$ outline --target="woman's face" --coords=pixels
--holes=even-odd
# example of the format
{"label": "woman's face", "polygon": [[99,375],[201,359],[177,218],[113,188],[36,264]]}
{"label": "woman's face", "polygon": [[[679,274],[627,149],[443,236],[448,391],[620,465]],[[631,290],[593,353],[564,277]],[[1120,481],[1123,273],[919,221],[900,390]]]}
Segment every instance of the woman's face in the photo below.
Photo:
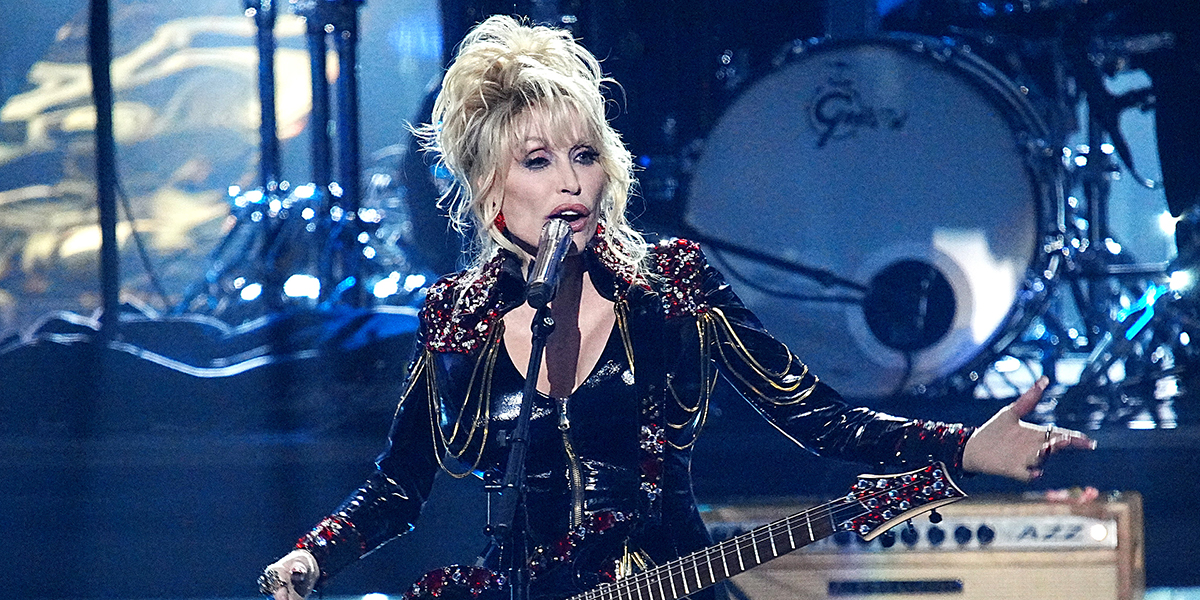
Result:
{"label": "woman's face", "polygon": [[600,204],[608,178],[599,160],[598,145],[581,132],[586,129],[580,124],[568,132],[553,130],[544,110],[533,108],[517,120],[517,135],[511,154],[503,167],[504,178],[501,210],[507,227],[515,242],[531,254],[535,254],[543,226],[550,218],[564,218],[571,226],[575,250],[583,249],[595,233],[600,215]]}

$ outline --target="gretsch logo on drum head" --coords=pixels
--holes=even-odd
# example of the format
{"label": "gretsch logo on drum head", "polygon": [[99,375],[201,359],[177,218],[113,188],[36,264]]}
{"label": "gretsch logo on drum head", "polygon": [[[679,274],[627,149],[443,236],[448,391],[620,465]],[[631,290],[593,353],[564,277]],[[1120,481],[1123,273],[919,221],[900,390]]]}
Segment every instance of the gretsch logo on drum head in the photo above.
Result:
{"label": "gretsch logo on drum head", "polygon": [[830,140],[854,137],[861,129],[887,130],[898,131],[903,128],[908,117],[907,111],[889,107],[875,107],[863,101],[856,82],[849,72],[849,65],[843,62],[835,62],[834,67],[839,71],[829,76],[827,83],[817,88],[812,100],[807,106],[810,124],[818,135],[816,147],[822,149]]}

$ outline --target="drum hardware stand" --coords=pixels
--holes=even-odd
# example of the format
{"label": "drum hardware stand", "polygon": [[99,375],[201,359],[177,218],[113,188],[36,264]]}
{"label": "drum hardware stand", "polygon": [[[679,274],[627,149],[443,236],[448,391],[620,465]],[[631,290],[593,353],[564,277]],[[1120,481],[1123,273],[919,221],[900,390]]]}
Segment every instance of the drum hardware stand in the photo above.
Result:
{"label": "drum hardware stand", "polygon": [[[1188,347],[1189,331],[1195,333],[1200,322],[1181,302],[1168,281],[1167,263],[1134,263],[1122,255],[1108,228],[1109,179],[1119,170],[1113,158],[1120,158],[1130,176],[1147,188],[1157,185],[1138,174],[1119,126],[1119,114],[1133,107],[1148,111],[1154,102],[1149,88],[1114,96],[1105,89],[1101,76],[1104,67],[1092,59],[1087,28],[1080,32],[1082,24],[1062,22],[1050,42],[1038,47],[1048,54],[1053,100],[1046,109],[1046,121],[1054,123],[1048,148],[1063,148],[1063,156],[1053,156],[1059,185],[1055,230],[1045,232],[1043,251],[1057,261],[1060,267],[1048,269],[1047,280],[1061,279],[1067,284],[1009,346],[994,345],[997,355],[1021,362],[1037,376],[1034,364],[1040,363],[1040,372],[1054,378],[1063,360],[1083,352],[1079,380],[1064,391],[1050,396],[1038,408],[1039,418],[1094,430],[1111,423],[1128,426],[1169,428],[1175,425],[1173,399],[1195,351]],[[1086,148],[1075,154],[1069,152],[1068,136],[1077,129],[1075,112],[1082,95],[1087,95]],[[989,377],[996,376],[1014,397],[1028,384],[1003,372],[997,359],[983,366]],[[1083,206],[1065,191],[1079,188]],[[971,367],[969,380],[979,382],[982,372]],[[1017,33],[1016,42],[1027,39]]]}
{"label": "drum hardware stand", "polygon": [[[189,289],[173,312],[198,311],[244,321],[283,309],[288,303],[361,306],[366,302],[363,260],[371,234],[360,214],[361,197],[356,54],[358,38],[358,11],[364,0],[291,0],[293,11],[306,19],[313,92],[311,138],[313,184],[294,188],[280,178],[279,143],[276,131],[274,61],[277,0],[245,0],[246,14],[255,18],[260,59],[258,73],[261,119],[260,189],[243,192],[231,187],[233,203],[232,227],[210,255],[212,263],[204,278]],[[337,117],[331,121],[330,88],[326,73],[326,58],[330,45],[337,52],[339,71],[336,83]],[[337,134],[337,180],[333,176],[330,128]],[[289,290],[293,281],[308,285]]]}
{"label": "drum hardware stand", "polygon": [[100,262],[102,306],[103,310],[100,322],[100,339],[106,341],[114,339],[118,334],[120,307],[120,261],[117,228],[118,217],[117,200],[118,181],[113,116],[114,101],[111,76],[111,22],[108,0],[90,0],[89,5],[88,43],[88,59],[93,85],[92,95],[97,117],[95,132],[96,151],[97,200],[101,235]]}
{"label": "drum hardware stand", "polygon": [[[1156,390],[1160,381],[1172,380],[1177,387],[1188,342],[1187,330],[1197,325],[1173,305],[1179,296],[1167,280],[1166,263],[1133,263],[1122,260],[1107,223],[1111,176],[1119,170],[1111,154],[1115,151],[1132,178],[1151,190],[1158,185],[1138,174],[1129,149],[1119,129],[1119,113],[1136,106],[1146,110],[1150,102],[1150,90],[1139,90],[1113,97],[1103,86],[1099,67],[1088,60],[1085,46],[1077,34],[1066,34],[1064,43],[1066,65],[1087,97],[1087,149],[1074,157],[1080,167],[1076,181],[1083,191],[1084,216],[1078,216],[1076,200],[1066,206],[1072,245],[1062,275],[1069,285],[1070,298],[1085,329],[1082,333],[1065,328],[1059,318],[1048,318],[1043,321],[1059,340],[1072,339],[1080,350],[1088,350],[1078,382],[1066,390],[1054,403],[1054,420],[1076,427],[1098,429],[1110,421],[1130,425],[1136,420],[1139,427],[1174,427],[1175,417],[1170,403],[1179,390]],[[1054,359],[1061,359],[1066,349],[1062,343],[1051,345]],[[1106,150],[1106,134],[1112,148]]]}
{"label": "drum hardware stand", "polygon": [[[323,282],[338,282],[334,292],[352,306],[360,306],[364,301],[361,268],[365,231],[358,216],[361,201],[357,64],[358,26],[358,10],[365,0],[291,0],[294,10],[308,21],[307,36],[311,60],[313,89],[313,129],[314,183],[318,189],[331,191],[321,213],[331,219]],[[329,145],[328,128],[318,124],[329,123],[329,90],[326,75],[325,50],[330,41],[337,54],[339,70],[336,84],[337,118],[334,124],[337,140],[338,186],[329,181]]]}

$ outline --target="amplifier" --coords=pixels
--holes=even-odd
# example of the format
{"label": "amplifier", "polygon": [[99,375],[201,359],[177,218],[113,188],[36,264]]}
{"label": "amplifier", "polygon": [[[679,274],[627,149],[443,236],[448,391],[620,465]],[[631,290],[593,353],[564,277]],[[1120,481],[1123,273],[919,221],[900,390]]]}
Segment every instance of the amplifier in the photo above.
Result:
{"label": "amplifier", "polygon": [[[933,600],[937,598],[972,600],[1133,600],[1142,598],[1144,575],[1141,496],[1135,493],[1115,493],[1087,503],[1059,502],[1024,496],[975,496],[938,509],[939,519],[925,514],[868,542],[849,532],[841,532],[732,578],[727,584],[731,600]],[[709,507],[703,515],[717,541],[813,506],[797,503],[768,503]]]}

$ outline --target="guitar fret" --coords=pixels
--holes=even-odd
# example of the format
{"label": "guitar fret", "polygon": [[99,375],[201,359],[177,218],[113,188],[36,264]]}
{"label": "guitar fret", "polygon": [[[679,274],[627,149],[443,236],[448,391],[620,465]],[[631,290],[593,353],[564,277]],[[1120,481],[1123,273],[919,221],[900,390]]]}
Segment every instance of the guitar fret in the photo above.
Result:
{"label": "guitar fret", "polygon": [[[828,503],[752,529],[711,546],[611,584],[606,584],[564,600],[678,600],[783,555],[833,534],[849,523],[868,531],[893,524],[889,512],[894,498],[919,505],[934,502],[943,504],[961,499],[964,495],[952,481],[938,481],[940,487],[921,481],[929,476],[944,480],[945,466],[934,465],[896,476],[863,475],[849,493]],[[736,563],[730,564],[730,553],[735,553]],[[930,494],[931,489],[947,491],[940,494]],[[882,507],[868,501],[877,498]],[[719,556],[720,568],[713,566]]]}
{"label": "guitar fret", "polygon": [[688,571],[684,568],[682,560],[679,561],[679,582],[680,586],[683,586],[683,595],[687,595],[692,592],[688,588]]}

